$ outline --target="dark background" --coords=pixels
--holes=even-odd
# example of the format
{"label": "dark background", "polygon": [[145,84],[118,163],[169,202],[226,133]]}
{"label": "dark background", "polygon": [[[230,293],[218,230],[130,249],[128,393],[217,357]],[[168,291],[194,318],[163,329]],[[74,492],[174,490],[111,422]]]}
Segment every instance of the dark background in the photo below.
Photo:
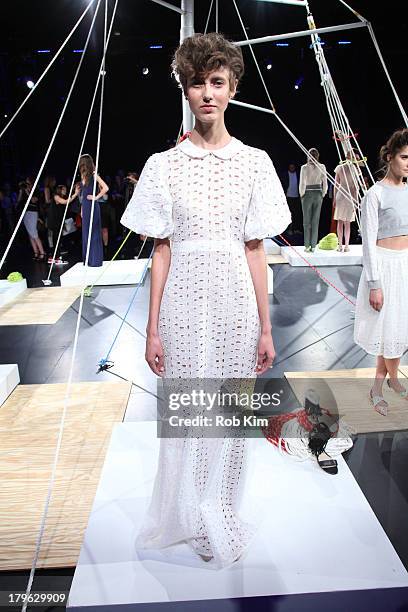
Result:
{"label": "dark background", "polygon": [[[178,14],[148,0],[120,0],[108,54],[100,169],[102,175],[112,175],[119,168],[140,170],[149,154],[173,146],[181,121],[181,94],[169,70],[172,53],[178,42],[181,18]],[[36,81],[86,6],[86,0],[15,0],[1,3],[0,72],[0,127],[6,124],[5,114],[11,115],[28,92],[26,79]],[[353,130],[359,132],[359,140],[373,170],[377,167],[377,151],[389,134],[404,124],[367,29],[324,35],[326,58]],[[321,152],[321,159],[332,172],[337,160],[322,88],[309,37],[289,40],[290,47],[277,47],[273,42],[254,47],[277,111],[306,147],[317,146]],[[72,51],[83,47],[92,14],[85,19],[56,63],[40,85],[0,144],[1,163],[0,180],[11,179],[29,172],[36,175],[57,122],[81,55]],[[72,99],[44,172],[55,174],[59,181],[65,181],[73,172],[100,63],[104,12],[100,10],[94,36]],[[351,5],[373,24],[380,46],[401,100],[405,103],[407,96],[407,10],[402,3],[350,0]],[[230,132],[247,143],[268,150],[279,170],[284,169],[289,161],[304,163],[304,156],[272,115],[230,106],[226,121]],[[237,0],[249,37],[307,29],[305,9],[253,0]],[[311,0],[310,5],[317,27],[347,23],[358,19],[337,0]],[[267,107],[268,102],[248,48],[244,47],[246,72],[237,99]],[[232,39],[241,40],[243,35],[232,0],[220,0],[219,29]],[[204,30],[210,0],[196,0],[195,27],[197,32]],[[86,152],[95,154],[98,103],[85,148]],[[295,90],[294,83],[303,78],[300,90]],[[351,45],[339,45],[338,40],[351,40]],[[151,44],[162,44],[163,49],[149,49]],[[39,49],[50,49],[52,53],[40,54]],[[150,74],[143,76],[142,70],[147,65]],[[215,25],[214,16],[210,22],[210,31]],[[115,1],[109,0],[110,12]],[[270,61],[273,69],[265,70]]]}

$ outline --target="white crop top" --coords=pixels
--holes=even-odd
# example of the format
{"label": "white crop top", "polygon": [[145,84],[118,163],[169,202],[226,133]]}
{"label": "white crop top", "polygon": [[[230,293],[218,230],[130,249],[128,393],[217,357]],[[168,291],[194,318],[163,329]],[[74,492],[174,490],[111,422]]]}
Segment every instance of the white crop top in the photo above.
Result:
{"label": "white crop top", "polygon": [[368,190],[361,203],[361,230],[363,246],[363,264],[366,276],[370,289],[381,288],[378,271],[376,249],[377,240],[390,237],[408,235],[408,187],[397,187],[378,182]]}

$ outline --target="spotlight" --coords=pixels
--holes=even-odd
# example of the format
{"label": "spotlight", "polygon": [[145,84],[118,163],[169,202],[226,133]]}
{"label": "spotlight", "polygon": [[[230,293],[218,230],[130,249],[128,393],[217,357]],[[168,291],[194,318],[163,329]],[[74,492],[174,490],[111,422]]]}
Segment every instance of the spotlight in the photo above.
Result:
{"label": "spotlight", "polygon": [[148,46],[150,47],[148,48],[153,49],[163,49],[163,45],[161,44],[153,44]]}
{"label": "spotlight", "polygon": [[35,85],[33,81],[31,80],[27,80],[26,84],[29,89],[32,89],[34,86]]}
{"label": "spotlight", "polygon": [[266,67],[268,69],[266,70],[271,70],[272,68],[272,64],[270,63],[268,63]]}
{"label": "spotlight", "polygon": [[149,74],[149,68],[147,67],[143,67],[142,72],[143,75],[146,76]]}
{"label": "spotlight", "polygon": [[295,86],[295,90],[299,90],[299,85],[296,84]]}
{"label": "spotlight", "polygon": [[280,47],[289,47],[289,43],[275,43],[275,46]]}
{"label": "spotlight", "polygon": [[4,118],[8,118],[8,115],[6,114],[4,114]]}
{"label": "spotlight", "polygon": [[347,45],[351,44],[351,41],[346,40],[345,40],[338,41],[338,44],[341,45]]}

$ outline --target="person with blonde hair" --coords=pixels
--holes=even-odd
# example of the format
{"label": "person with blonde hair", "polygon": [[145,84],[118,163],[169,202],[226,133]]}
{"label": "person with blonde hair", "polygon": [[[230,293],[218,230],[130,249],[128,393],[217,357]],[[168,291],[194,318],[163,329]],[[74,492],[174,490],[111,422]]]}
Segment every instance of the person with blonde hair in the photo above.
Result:
{"label": "person with blonde hair", "polygon": [[[155,238],[145,359],[156,375],[187,382],[191,379],[239,379],[254,378],[271,368],[275,355],[269,311],[266,259],[262,238],[283,233],[291,220],[285,196],[272,162],[265,151],[251,147],[230,135],[225,125],[224,114],[244,72],[242,50],[217,33],[188,37],[175,52],[173,67],[195,119],[195,125],[190,135],[174,148],[154,155],[148,159],[121,222],[136,233]],[[246,439],[241,437],[219,437],[210,439],[204,435],[161,440],[158,469],[150,509],[136,544],[144,548],[159,548],[186,541],[196,554],[217,567],[223,567],[237,560],[252,540],[254,529],[238,516],[238,505],[245,467]]]}
{"label": "person with blonde hair", "polygon": [[408,401],[408,391],[397,378],[401,357],[408,348],[408,189],[406,180],[408,176],[408,129],[402,129],[393,133],[381,150],[380,157],[385,176],[368,190],[361,203],[361,224],[363,251],[363,270],[358,288],[354,332],[354,340],[369,354],[376,356],[376,373],[374,383],[369,393],[370,400],[376,411],[386,417],[389,403],[383,397],[383,384],[388,374],[387,384],[388,388]]}

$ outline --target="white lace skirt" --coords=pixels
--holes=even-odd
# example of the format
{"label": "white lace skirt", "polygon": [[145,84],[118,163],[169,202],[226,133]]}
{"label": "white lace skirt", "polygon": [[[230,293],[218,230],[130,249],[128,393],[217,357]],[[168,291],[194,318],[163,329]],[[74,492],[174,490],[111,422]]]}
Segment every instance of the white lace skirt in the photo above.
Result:
{"label": "white lace skirt", "polygon": [[376,246],[379,275],[384,297],[384,303],[380,312],[375,311],[369,304],[369,290],[364,268],[360,280],[357,297],[354,332],[354,341],[370,354],[387,358],[400,358],[408,347],[408,249],[400,250],[387,249]]}

